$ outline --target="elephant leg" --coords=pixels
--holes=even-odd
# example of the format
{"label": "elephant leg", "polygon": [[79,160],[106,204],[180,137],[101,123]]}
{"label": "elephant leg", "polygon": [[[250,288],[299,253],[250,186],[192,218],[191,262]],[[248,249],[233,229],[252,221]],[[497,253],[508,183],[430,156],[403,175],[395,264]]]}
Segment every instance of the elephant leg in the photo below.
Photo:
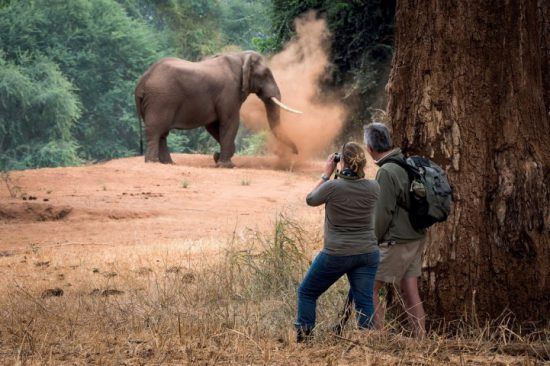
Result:
{"label": "elephant leg", "polygon": [[226,121],[220,122],[220,140],[221,150],[219,160],[216,165],[219,167],[233,168],[234,164],[232,163],[231,159],[235,152],[235,140],[239,125],[239,120],[238,115],[232,118],[228,118]]}
{"label": "elephant leg", "polygon": [[167,142],[167,137],[169,133],[169,132],[164,133],[166,134],[161,135],[159,145],[159,159],[161,163],[168,164],[174,164],[173,160],[171,158],[168,147]]}
{"label": "elephant leg", "polygon": [[170,129],[174,114],[173,110],[163,105],[156,105],[148,110],[145,116],[145,131],[147,143],[147,151],[145,157],[146,162],[161,162],[166,163],[166,157],[171,161],[167,148],[166,137]]}
{"label": "elephant leg", "polygon": [[160,136],[157,132],[152,129],[146,129],[147,150],[145,156],[145,162],[159,162],[159,152]]}
{"label": "elephant leg", "polygon": [[[213,138],[220,144],[220,125],[218,121],[209,124],[205,126],[206,129]],[[215,152],[213,156],[215,162],[218,163],[220,157],[220,153],[219,152]]]}

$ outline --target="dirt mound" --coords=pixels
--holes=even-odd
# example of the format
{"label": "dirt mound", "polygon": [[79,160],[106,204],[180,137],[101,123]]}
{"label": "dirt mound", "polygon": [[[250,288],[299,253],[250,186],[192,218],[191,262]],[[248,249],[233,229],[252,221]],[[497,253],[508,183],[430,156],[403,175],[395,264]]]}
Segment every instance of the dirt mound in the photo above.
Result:
{"label": "dirt mound", "polygon": [[[70,220],[71,221],[96,220],[121,220],[142,219],[151,217],[157,214],[152,211],[144,212],[132,210],[128,210],[120,209],[116,210],[110,209],[101,210],[93,209],[77,209],[67,205],[55,206],[51,204],[19,202],[0,203],[0,221],[35,222]],[[148,198],[148,195],[140,195]]]}
{"label": "dirt mound", "polygon": [[31,203],[27,202],[21,203],[12,202],[5,204],[0,204],[0,220],[40,221],[56,221],[65,219],[74,209],[70,206],[63,205],[61,206],[54,206],[50,204],[36,203]]}
{"label": "dirt mound", "polygon": [[153,211],[145,212],[130,210],[113,210],[109,209],[107,210],[79,210],[77,215],[74,216],[75,221],[94,220],[122,220],[143,219],[158,215]]}

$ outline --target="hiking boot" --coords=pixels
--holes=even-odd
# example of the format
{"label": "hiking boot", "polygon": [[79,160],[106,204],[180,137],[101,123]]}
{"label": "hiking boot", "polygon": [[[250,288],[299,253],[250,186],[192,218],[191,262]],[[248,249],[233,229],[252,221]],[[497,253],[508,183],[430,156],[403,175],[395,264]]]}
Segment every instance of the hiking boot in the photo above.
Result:
{"label": "hiking boot", "polygon": [[310,341],[312,338],[312,330],[309,329],[299,328],[298,327],[297,332],[296,339],[297,343],[304,343]]}

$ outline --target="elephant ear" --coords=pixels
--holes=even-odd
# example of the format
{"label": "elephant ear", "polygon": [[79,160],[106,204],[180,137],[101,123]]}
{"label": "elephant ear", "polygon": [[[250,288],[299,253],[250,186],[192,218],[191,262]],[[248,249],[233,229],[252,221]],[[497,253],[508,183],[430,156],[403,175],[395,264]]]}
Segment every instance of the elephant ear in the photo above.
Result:
{"label": "elephant ear", "polygon": [[242,92],[246,95],[249,93],[251,72],[253,60],[253,55],[254,54],[250,53],[245,56],[244,61],[242,67]]}

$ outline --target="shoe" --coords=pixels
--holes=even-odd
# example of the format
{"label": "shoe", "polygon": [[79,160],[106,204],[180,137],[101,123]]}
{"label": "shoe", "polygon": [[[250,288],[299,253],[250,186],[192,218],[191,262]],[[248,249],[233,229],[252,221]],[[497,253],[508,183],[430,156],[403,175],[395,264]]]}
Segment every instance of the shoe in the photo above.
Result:
{"label": "shoe", "polygon": [[310,341],[312,338],[312,330],[310,329],[298,328],[297,330],[297,334],[296,339],[297,343],[304,343]]}

